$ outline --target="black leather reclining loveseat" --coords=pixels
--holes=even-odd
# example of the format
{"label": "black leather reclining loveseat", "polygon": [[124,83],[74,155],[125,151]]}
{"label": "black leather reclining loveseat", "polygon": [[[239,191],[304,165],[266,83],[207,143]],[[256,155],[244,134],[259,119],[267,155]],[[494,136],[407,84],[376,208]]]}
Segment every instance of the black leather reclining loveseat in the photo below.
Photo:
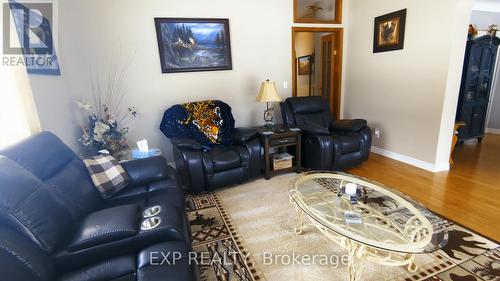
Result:
{"label": "black leather reclining loveseat", "polygon": [[[162,156],[122,163],[130,178],[130,184],[110,199],[102,199],[95,188],[81,159],[51,133],[43,132],[0,152],[0,279],[4,281],[68,281],[79,280],[93,281],[110,280],[121,281],[142,280],[146,281],[167,280],[198,280],[197,264],[190,263],[189,256],[191,249],[190,231],[184,207],[184,192],[178,187],[174,170],[168,167]],[[160,206],[160,212],[154,216],[160,224],[155,228],[147,230],[141,228],[141,224],[145,219],[143,211],[152,206]]]}

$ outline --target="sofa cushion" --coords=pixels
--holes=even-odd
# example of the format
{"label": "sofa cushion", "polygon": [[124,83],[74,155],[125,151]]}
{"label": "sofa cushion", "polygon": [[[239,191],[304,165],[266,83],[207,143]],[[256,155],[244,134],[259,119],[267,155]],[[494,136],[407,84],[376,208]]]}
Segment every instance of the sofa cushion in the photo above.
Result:
{"label": "sofa cushion", "polygon": [[102,244],[132,236],[138,232],[139,224],[139,206],[131,204],[111,208],[98,211],[87,216],[80,225],[69,248],[70,251],[76,251],[97,245]]}
{"label": "sofa cushion", "polygon": [[57,248],[60,243],[65,241],[64,237],[72,226],[71,217],[67,211],[53,196],[47,185],[42,182],[29,172],[15,162],[5,157],[0,156],[0,221],[7,224],[21,232],[47,252],[51,253]]}
{"label": "sofa cushion", "polygon": [[323,97],[314,96],[316,97],[291,98],[287,98],[286,101],[289,105],[293,113],[298,114],[307,114],[316,113],[329,112],[328,104]]}
{"label": "sofa cushion", "polygon": [[90,178],[89,174],[80,158],[75,158],[57,173],[45,181],[57,197],[63,202],[65,207],[67,208],[75,222],[79,221],[85,216],[98,208],[102,202],[102,198],[96,190]]}
{"label": "sofa cushion", "polygon": [[62,201],[71,215],[73,220],[77,221],[97,208],[101,203],[101,199],[98,193],[95,189],[88,173],[81,159],[55,135],[49,132],[42,132],[1,151],[0,155],[4,155],[13,160],[23,167],[55,191],[54,195],[58,200]]}
{"label": "sofa cushion", "polygon": [[329,118],[325,117],[325,113],[323,112],[317,112],[315,113],[301,114],[297,113],[295,116],[296,125],[302,127],[309,127],[322,128],[328,130],[329,122],[330,122]]}
{"label": "sofa cushion", "polygon": [[74,152],[65,145],[56,136],[49,132],[42,132],[5,149],[0,151],[0,154],[6,156],[21,165],[41,180],[44,181],[50,178],[70,162],[75,156]]}
{"label": "sofa cushion", "polygon": [[214,172],[224,171],[240,167],[241,163],[240,155],[234,150],[226,148],[215,148],[210,152],[212,155],[213,166]]}

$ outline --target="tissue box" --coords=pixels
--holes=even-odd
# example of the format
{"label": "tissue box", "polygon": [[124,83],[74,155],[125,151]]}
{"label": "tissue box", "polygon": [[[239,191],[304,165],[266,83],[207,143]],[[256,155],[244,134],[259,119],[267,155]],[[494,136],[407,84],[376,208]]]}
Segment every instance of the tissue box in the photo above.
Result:
{"label": "tissue box", "polygon": [[139,159],[146,158],[150,157],[157,156],[161,155],[161,152],[159,148],[152,148],[147,152],[143,152],[138,149],[134,149],[131,151],[131,155],[132,159]]}

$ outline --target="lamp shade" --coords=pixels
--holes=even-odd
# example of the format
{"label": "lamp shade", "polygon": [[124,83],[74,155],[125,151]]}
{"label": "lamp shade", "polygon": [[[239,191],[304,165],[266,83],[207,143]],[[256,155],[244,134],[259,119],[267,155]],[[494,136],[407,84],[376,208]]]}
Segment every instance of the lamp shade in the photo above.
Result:
{"label": "lamp shade", "polygon": [[262,82],[260,90],[258,95],[256,99],[257,102],[277,102],[281,101],[281,99],[278,95],[277,93],[277,89],[275,83],[268,80]]}

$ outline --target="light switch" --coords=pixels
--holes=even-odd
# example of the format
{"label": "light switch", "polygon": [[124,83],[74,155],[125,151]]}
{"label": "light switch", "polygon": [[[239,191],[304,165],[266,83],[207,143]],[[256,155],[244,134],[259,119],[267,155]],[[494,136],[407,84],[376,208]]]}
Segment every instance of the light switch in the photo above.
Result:
{"label": "light switch", "polygon": [[286,89],[288,88],[288,82],[287,81],[283,81],[283,88]]}

